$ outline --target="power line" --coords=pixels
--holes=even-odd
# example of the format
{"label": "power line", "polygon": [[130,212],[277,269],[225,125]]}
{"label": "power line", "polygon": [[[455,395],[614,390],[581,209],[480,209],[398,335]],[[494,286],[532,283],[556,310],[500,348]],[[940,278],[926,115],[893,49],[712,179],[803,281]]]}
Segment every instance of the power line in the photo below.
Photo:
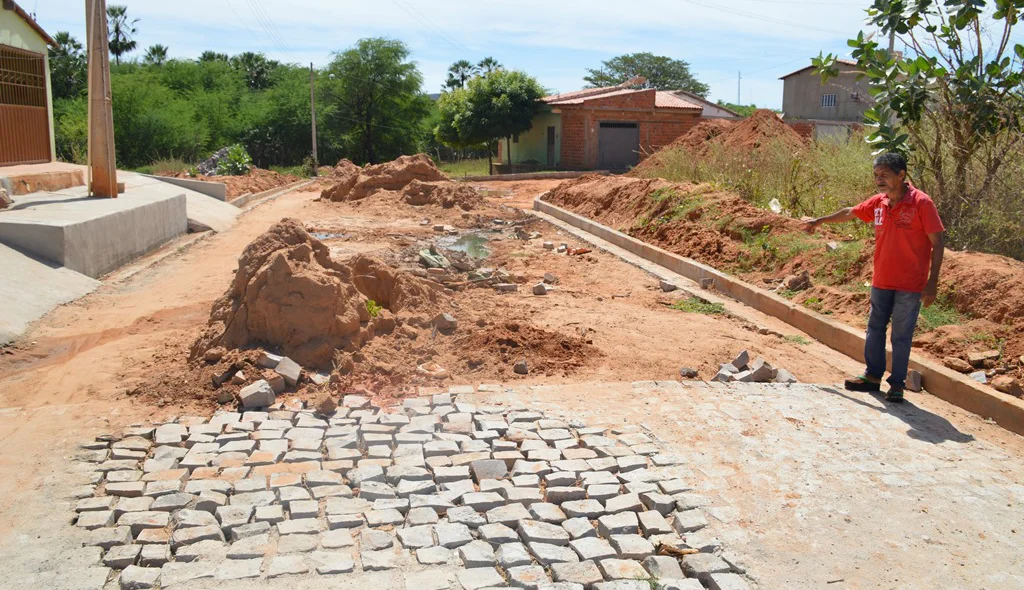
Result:
{"label": "power line", "polygon": [[797,28],[804,30],[815,30],[831,34],[843,35],[847,35],[848,32],[835,30],[812,26],[802,23],[777,18],[758,13],[751,12],[727,7],[709,4],[696,0],[682,0],[682,1],[699,7],[723,12],[755,19],[761,22],[770,22],[776,24]]}
{"label": "power line", "polygon": [[467,47],[459,43],[445,33],[443,29],[417,10],[411,5],[398,0],[392,0],[392,3],[401,9],[407,14],[426,28],[433,28],[434,34],[460,52],[469,53],[472,51]]}

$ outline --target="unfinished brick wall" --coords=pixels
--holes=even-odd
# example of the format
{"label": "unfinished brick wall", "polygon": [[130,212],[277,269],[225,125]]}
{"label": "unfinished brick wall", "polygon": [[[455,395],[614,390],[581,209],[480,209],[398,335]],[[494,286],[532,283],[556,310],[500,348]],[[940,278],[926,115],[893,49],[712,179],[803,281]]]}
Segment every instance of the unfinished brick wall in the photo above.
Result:
{"label": "unfinished brick wall", "polygon": [[815,123],[804,121],[792,121],[786,123],[803,138],[808,140],[814,138],[815,127]]}

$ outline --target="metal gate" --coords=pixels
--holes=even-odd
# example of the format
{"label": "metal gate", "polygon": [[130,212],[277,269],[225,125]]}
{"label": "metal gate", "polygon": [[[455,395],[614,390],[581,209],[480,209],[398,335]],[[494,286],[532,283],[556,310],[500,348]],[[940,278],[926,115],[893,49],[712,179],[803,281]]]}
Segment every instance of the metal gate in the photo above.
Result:
{"label": "metal gate", "polygon": [[50,162],[50,142],[45,63],[43,55],[0,44],[0,165]]}
{"label": "metal gate", "polygon": [[598,150],[598,168],[609,170],[624,170],[636,165],[639,159],[639,128],[637,123],[602,122],[599,127]]}

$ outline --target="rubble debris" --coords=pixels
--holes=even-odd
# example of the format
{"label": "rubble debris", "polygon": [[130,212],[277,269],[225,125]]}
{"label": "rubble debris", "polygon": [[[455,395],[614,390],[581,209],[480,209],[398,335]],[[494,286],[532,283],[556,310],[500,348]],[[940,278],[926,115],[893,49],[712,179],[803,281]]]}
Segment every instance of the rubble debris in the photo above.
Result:
{"label": "rubble debris", "polygon": [[292,387],[296,386],[301,376],[302,368],[294,361],[287,357],[283,357],[274,370],[275,372],[283,377],[287,386]]}
{"label": "rubble debris", "polygon": [[1024,388],[1016,378],[1008,375],[1001,375],[994,378],[991,383],[992,387],[998,391],[1012,395],[1016,397],[1020,397],[1024,396]]}
{"label": "rubble debris", "polygon": [[323,416],[328,416],[334,413],[338,405],[333,395],[329,392],[325,391],[318,397],[314,405],[314,408],[317,413]]}
{"label": "rubble debris", "polygon": [[973,370],[969,363],[958,357],[948,356],[943,359],[943,364],[948,368],[961,373],[969,373]]}
{"label": "rubble debris", "polygon": [[784,278],[780,286],[780,290],[799,291],[805,290],[811,287],[812,285],[811,279],[808,271],[805,270],[800,273],[791,275]]}
{"label": "rubble debris", "polygon": [[676,290],[679,288],[673,283],[663,279],[658,282],[660,287],[663,292],[671,292]]}
{"label": "rubble debris", "polygon": [[240,385],[246,383],[246,377],[243,371],[237,371],[232,377],[230,381],[233,385]]}
{"label": "rubble debris", "polygon": [[208,350],[204,353],[203,357],[206,362],[211,364],[219,362],[223,357],[226,351],[223,347],[215,347]]}
{"label": "rubble debris", "polygon": [[390,162],[359,168],[349,168],[342,172],[341,180],[321,193],[321,198],[333,201],[360,200],[380,190],[400,190],[414,180],[429,182],[449,180],[434,164],[427,154],[417,154],[412,156],[402,156]]}
{"label": "rubble debris", "polygon": [[553,285],[559,283],[558,277],[552,273],[546,272],[543,277],[543,282]]}
{"label": "rubble debris", "polygon": [[995,361],[999,359],[1001,353],[997,350],[988,350],[990,351],[976,352],[969,352],[967,360],[972,367],[979,368],[985,367],[986,361]]}
{"label": "rubble debris", "polygon": [[694,369],[686,367],[679,368],[679,373],[682,378],[690,379],[694,379],[698,377],[698,372]]}
{"label": "rubble debris", "polygon": [[254,408],[268,407],[274,403],[276,395],[271,386],[267,381],[262,379],[242,388],[239,392],[239,398],[242,404],[243,408],[249,409]]}
{"label": "rubble debris", "polygon": [[442,269],[451,267],[451,262],[443,255],[439,253],[434,245],[431,245],[430,248],[424,249],[419,251],[419,257],[424,266],[429,269],[434,268],[440,268]]}
{"label": "rubble debris", "polygon": [[7,190],[0,186],[0,210],[5,209],[14,203],[8,194]]}
{"label": "rubble debris", "polygon": [[499,292],[518,292],[518,284],[514,283],[499,283],[493,286]]}
{"label": "rubble debris", "polygon": [[418,365],[416,370],[417,374],[434,379],[443,379],[447,378],[449,374],[448,371],[435,362],[429,362]]}
{"label": "rubble debris", "polygon": [[455,330],[457,326],[457,320],[451,315],[447,313],[441,313],[434,318],[433,323],[439,331],[448,331]]}
{"label": "rubble debris", "polygon": [[[330,368],[337,351],[354,352],[376,335],[391,333],[397,326],[407,322],[425,323],[424,313],[438,310],[446,299],[440,286],[397,270],[375,258],[360,254],[344,262],[333,261],[328,247],[308,234],[299,221],[285,218],[248,245],[239,260],[239,266],[229,290],[214,303],[208,327],[192,347],[190,358],[196,360],[212,348],[241,349],[260,344],[278,349],[301,365],[314,368]],[[371,299],[376,306],[366,305]]]}
{"label": "rubble debris", "polygon": [[554,246],[553,242],[547,241],[543,243],[543,248],[546,250],[554,250],[555,246]]}
{"label": "rubble debris", "polygon": [[513,364],[513,369],[516,374],[525,375],[529,373],[529,368],[526,359],[522,359]]}
{"label": "rubble debris", "polygon": [[484,197],[474,189],[467,185],[448,181],[438,182],[424,182],[414,178],[402,191],[403,198],[407,204],[415,206],[436,205],[446,209],[456,207],[468,212],[484,203]]}
{"label": "rubble debris", "polygon": [[973,380],[977,382],[982,384],[986,384],[988,380],[987,379],[987,374],[983,371],[976,371],[969,374],[968,377]]}
{"label": "rubble debris", "polygon": [[283,357],[262,350],[257,361],[260,366],[270,369],[274,369],[282,359]]}
{"label": "rubble debris", "polygon": [[548,286],[543,282],[533,285],[532,292],[534,295],[541,296],[548,294]]}

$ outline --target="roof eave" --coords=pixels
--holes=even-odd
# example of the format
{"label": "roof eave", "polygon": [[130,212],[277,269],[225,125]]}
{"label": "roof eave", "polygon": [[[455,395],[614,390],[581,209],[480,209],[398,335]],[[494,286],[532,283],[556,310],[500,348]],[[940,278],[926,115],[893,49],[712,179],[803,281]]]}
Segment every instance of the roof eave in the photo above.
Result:
{"label": "roof eave", "polygon": [[25,21],[30,27],[42,37],[47,44],[54,47],[59,46],[56,42],[38,23],[13,0],[2,0],[2,5],[3,9],[12,11]]}

